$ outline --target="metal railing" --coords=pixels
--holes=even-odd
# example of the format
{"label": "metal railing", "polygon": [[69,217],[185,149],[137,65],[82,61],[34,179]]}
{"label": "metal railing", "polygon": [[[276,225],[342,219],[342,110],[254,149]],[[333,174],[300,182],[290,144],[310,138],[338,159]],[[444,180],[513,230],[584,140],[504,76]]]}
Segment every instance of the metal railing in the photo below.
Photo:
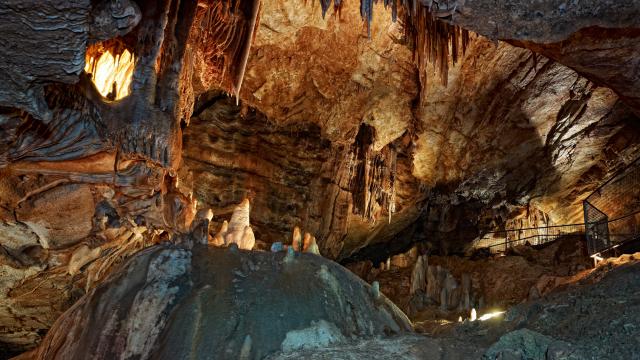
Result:
{"label": "metal railing", "polygon": [[640,239],[640,157],[620,171],[598,188],[583,201],[584,216],[586,225],[587,248],[590,255],[595,256],[601,256],[608,251],[628,242]]}
{"label": "metal railing", "polygon": [[502,253],[513,247],[527,244],[532,246],[543,245],[564,237],[573,236],[584,237],[585,231],[585,224],[569,224],[567,225],[562,225],[542,227],[537,227],[517,229],[511,229],[499,231],[487,232],[480,238],[473,243],[473,248],[488,248],[491,253]]}

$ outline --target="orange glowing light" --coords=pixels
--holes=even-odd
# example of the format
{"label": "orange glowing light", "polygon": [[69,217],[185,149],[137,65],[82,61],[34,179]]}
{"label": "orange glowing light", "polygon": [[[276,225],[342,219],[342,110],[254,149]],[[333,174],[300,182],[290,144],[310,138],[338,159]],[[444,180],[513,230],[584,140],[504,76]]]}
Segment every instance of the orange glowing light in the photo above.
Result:
{"label": "orange glowing light", "polygon": [[94,57],[87,58],[85,68],[85,72],[92,75],[93,82],[102,96],[110,100],[118,100],[127,96],[130,92],[130,88],[135,62],[135,56],[125,49],[120,55],[113,56],[109,50],[101,54],[98,58]]}

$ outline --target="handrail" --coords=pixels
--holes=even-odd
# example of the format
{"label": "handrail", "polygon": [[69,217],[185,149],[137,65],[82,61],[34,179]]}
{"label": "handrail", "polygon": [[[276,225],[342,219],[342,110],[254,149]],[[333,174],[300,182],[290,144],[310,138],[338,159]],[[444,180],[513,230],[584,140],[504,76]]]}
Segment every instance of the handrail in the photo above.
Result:
{"label": "handrail", "polygon": [[[544,234],[534,235],[527,237],[518,239],[514,239],[510,240],[500,243],[492,245],[487,246],[485,247],[489,248],[500,246],[504,246],[506,244],[508,244],[518,242],[526,241],[530,239],[544,237],[555,237],[557,238],[567,236],[582,236],[585,234],[567,233],[563,233],[561,234]],[[536,245],[540,245],[542,244],[538,244]]]}
{"label": "handrail", "polygon": [[609,223],[621,220],[629,217],[634,216],[638,214],[640,214],[640,210],[633,213],[621,216],[612,220],[606,221]]}
{"label": "handrail", "polygon": [[554,225],[550,226],[538,227],[523,228],[517,229],[511,229],[492,231],[486,232],[485,234],[499,233],[506,232],[515,232],[527,230],[543,229],[558,228],[566,227],[579,226],[583,226],[586,224],[584,223],[577,223],[575,224]]}
{"label": "handrail", "polygon": [[621,244],[640,237],[640,222],[637,216],[640,212],[637,201],[640,187],[640,156],[619,170],[585,198],[583,202],[584,218],[588,225],[586,229],[587,246],[589,254],[593,256],[599,254],[606,249],[617,247]]}

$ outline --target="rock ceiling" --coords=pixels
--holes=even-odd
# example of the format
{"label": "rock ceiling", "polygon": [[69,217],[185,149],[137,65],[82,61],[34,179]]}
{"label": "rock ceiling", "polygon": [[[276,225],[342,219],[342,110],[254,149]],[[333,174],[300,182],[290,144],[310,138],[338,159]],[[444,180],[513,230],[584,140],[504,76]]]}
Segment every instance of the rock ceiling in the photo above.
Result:
{"label": "rock ceiling", "polygon": [[[342,1],[337,12],[330,7],[324,17],[319,4],[297,0],[238,1],[232,10],[219,1],[47,1],[9,1],[0,5],[0,80],[0,220],[0,319],[0,342],[18,350],[36,343],[58,314],[109,272],[109,268],[139,249],[189,230],[197,209],[213,209],[212,234],[245,196],[251,199],[256,248],[267,249],[273,242],[286,240],[295,225],[315,234],[322,254],[342,262],[365,256],[385,256],[417,241],[427,241],[436,249],[459,252],[481,232],[515,222],[525,224],[581,222],[581,200],[611,174],[639,155],[640,25],[637,1],[600,4],[472,0],[449,2],[449,6],[422,0],[439,19],[472,31],[464,53],[443,72],[431,65],[415,66],[415,40],[406,29],[416,24],[392,20],[393,12],[381,3],[362,2],[372,9],[370,21],[363,22],[358,1]],[[87,57],[96,59],[109,50],[114,57],[129,52],[135,56],[130,94],[117,101],[98,92],[84,70]],[[38,21],[37,28],[19,19]]]}

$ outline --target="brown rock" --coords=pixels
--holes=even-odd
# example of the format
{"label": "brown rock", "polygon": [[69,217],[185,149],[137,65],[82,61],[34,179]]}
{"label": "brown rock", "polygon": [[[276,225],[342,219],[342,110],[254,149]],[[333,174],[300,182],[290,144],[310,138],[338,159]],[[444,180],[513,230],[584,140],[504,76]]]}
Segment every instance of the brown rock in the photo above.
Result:
{"label": "brown rock", "polygon": [[23,202],[17,210],[17,219],[28,225],[33,232],[37,234],[43,247],[55,249],[70,246],[88,236],[92,228],[92,219],[95,209],[95,205],[90,185],[69,184],[56,187],[40,194],[34,199]]}

